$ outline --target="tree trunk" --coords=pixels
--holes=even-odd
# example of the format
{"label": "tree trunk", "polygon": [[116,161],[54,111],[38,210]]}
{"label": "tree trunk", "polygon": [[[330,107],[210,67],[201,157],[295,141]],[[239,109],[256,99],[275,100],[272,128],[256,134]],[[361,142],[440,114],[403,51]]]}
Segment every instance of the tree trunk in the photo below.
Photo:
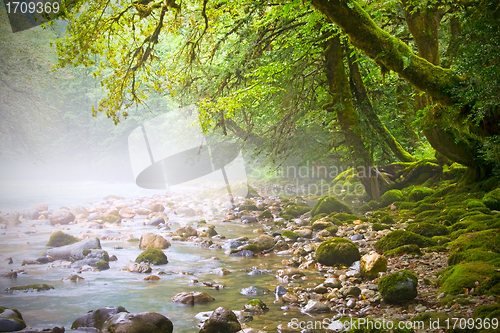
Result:
{"label": "tree trunk", "polygon": [[370,100],[369,99],[358,65],[355,55],[348,57],[348,61],[350,72],[350,77],[353,89],[353,92],[360,106],[359,108],[369,120],[370,124],[391,150],[398,160],[405,162],[414,162],[416,159],[411,154],[406,151],[380,120],[378,116],[374,110]]}
{"label": "tree trunk", "polygon": [[372,181],[370,176],[373,165],[373,161],[365,145],[362,137],[356,130],[358,123],[358,117],[353,103],[353,99],[348,80],[343,61],[343,52],[340,41],[339,35],[336,35],[326,41],[324,53],[325,59],[325,72],[330,92],[333,97],[333,103],[331,104],[330,111],[336,112],[338,121],[344,134],[347,144],[350,148],[354,157],[358,160],[361,160],[366,171],[363,176],[359,178],[369,195],[378,201],[378,188],[372,188]]}

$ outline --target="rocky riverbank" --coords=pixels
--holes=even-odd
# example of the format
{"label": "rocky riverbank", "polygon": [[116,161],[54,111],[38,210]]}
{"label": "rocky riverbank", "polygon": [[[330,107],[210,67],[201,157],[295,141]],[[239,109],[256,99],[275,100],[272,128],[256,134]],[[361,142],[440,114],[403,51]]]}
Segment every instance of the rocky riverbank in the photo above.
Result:
{"label": "rocky riverbank", "polygon": [[[111,283],[116,280],[159,284],[154,291],[168,293],[169,310],[158,311],[162,306],[153,306],[145,312],[127,312],[128,306],[114,308],[116,299],[102,292],[93,313],[75,313],[73,318],[63,318],[50,328],[55,333],[70,322],[73,330],[89,327],[102,332],[135,332],[147,322],[152,332],[216,332],[224,325],[226,332],[342,331],[346,320],[371,318],[379,322],[404,323],[406,332],[429,331],[430,324],[438,322],[441,328],[433,327],[434,331],[444,330],[454,321],[471,318],[481,323],[498,321],[500,307],[497,302],[500,291],[499,254],[500,190],[487,183],[480,184],[480,189],[449,182],[430,187],[418,186],[385,192],[380,203],[370,202],[354,213],[351,207],[334,196],[314,197],[262,197],[254,192],[251,198],[237,198],[235,209],[227,200],[169,195],[125,199],[111,196],[91,207],[75,207],[50,210],[45,204],[20,212],[2,211],[2,255],[1,271],[6,305],[0,314],[0,331],[19,331],[27,325],[40,330],[39,318],[25,314],[22,301],[15,301],[25,294],[51,295],[59,290],[84,290],[86,281]],[[187,249],[197,254],[197,259],[187,262],[177,254]],[[33,305],[25,313],[42,315],[45,304]],[[139,308],[144,309],[156,296],[150,295]],[[57,297],[45,299],[60,307]],[[189,320],[180,318],[182,312],[191,313]],[[180,278],[183,283],[172,288]]]}

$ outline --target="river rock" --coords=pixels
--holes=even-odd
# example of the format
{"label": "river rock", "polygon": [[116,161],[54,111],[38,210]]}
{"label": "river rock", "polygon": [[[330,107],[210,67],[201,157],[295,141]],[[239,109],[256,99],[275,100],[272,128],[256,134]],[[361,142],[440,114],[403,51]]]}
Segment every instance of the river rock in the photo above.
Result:
{"label": "river rock", "polygon": [[240,290],[240,294],[247,296],[267,295],[268,294],[270,293],[270,290],[266,288],[261,287],[249,286],[251,287],[244,288]]}
{"label": "river rock", "polygon": [[380,279],[378,283],[378,288],[380,293],[384,300],[388,303],[396,303],[400,302],[414,299],[417,295],[417,290],[418,280],[415,274],[410,271],[406,270],[401,271],[387,275]]}
{"label": "river rock", "polygon": [[27,210],[23,210],[21,213],[23,217],[29,220],[36,220],[38,219],[40,215],[38,211],[34,209],[25,209]]}
{"label": "river rock", "polygon": [[197,229],[196,229],[199,237],[212,237],[217,235],[217,232],[214,227],[201,227]]}
{"label": "river rock", "polygon": [[248,223],[253,223],[257,222],[257,219],[255,217],[248,215],[245,215],[241,216],[241,222],[245,224]]}
{"label": "river rock", "polygon": [[131,263],[123,268],[122,270],[123,270],[136,273],[151,273],[152,270],[150,266],[149,265],[141,264],[135,264]]}
{"label": "river rock", "polygon": [[334,288],[338,288],[338,289],[342,288],[342,284],[340,280],[336,278],[327,278],[323,283],[324,286],[327,287]]}
{"label": "river rock", "polygon": [[253,257],[255,253],[249,250],[242,250],[240,251],[234,252],[229,255],[231,257],[240,257],[238,256],[245,257]]}
{"label": "river rock", "polygon": [[143,215],[147,216],[147,215],[151,214],[151,210],[143,207],[142,207],[135,209],[136,214],[139,215]]}
{"label": "river rock", "polygon": [[192,217],[196,215],[196,214],[195,210],[189,207],[183,207],[178,210],[178,214],[183,214],[188,217]]}
{"label": "river rock", "polygon": [[157,226],[161,224],[165,224],[166,222],[164,218],[160,216],[156,216],[154,217],[146,223],[149,226]]}
{"label": "river rock", "polygon": [[102,308],[92,311],[76,319],[70,328],[74,330],[80,328],[89,328],[91,327],[96,329],[101,330],[103,326],[106,321],[114,316],[119,313],[125,312],[128,313],[126,309],[122,307],[106,307]]}
{"label": "river rock", "polygon": [[309,313],[316,313],[329,312],[330,310],[330,308],[325,304],[319,301],[313,300],[309,300],[307,304],[302,310],[302,312]]}
{"label": "river rock", "polygon": [[84,280],[84,278],[76,274],[69,274],[69,275],[63,278],[62,277],[62,281],[65,281],[78,282],[82,280]]}
{"label": "river rock", "polygon": [[296,232],[295,233],[300,236],[298,237],[307,238],[312,238],[312,230],[305,228],[299,228],[301,229],[296,229],[292,232]]}
{"label": "river rock", "polygon": [[25,322],[21,319],[15,318],[17,319],[11,318],[4,318],[0,317],[0,328],[2,332],[10,332],[19,331],[25,328],[26,326]]}
{"label": "river rock", "polygon": [[184,237],[197,236],[197,230],[190,226],[186,226],[179,229],[175,232],[178,236]]}
{"label": "river rock", "polygon": [[34,206],[33,209],[40,213],[43,212],[47,211],[48,209],[48,205],[46,204],[38,204]]}
{"label": "river rock", "polygon": [[162,212],[166,209],[165,208],[162,204],[158,203],[154,203],[150,205],[150,210],[153,212]]}
{"label": "river rock", "polygon": [[387,259],[383,256],[374,251],[369,252],[371,253],[366,254],[361,258],[360,263],[360,271],[364,277],[373,279],[378,277],[381,272],[383,273],[387,271]]}
{"label": "river rock", "polygon": [[60,209],[53,212],[50,218],[50,223],[53,225],[59,224],[63,225],[64,224],[69,224],[69,223],[74,221],[75,220],[75,216],[67,209]]}
{"label": "river rock", "polygon": [[268,235],[261,235],[253,240],[253,244],[257,245],[260,251],[262,251],[270,249],[274,246],[275,243],[274,238]]}
{"label": "river rock", "polygon": [[87,208],[80,206],[76,206],[78,207],[74,207],[70,208],[70,211],[73,215],[78,216],[80,215],[81,216],[85,218],[86,218],[89,216],[89,212]]}
{"label": "river rock", "polygon": [[205,321],[202,328],[198,333],[218,333],[222,332],[227,333],[235,333],[241,330],[241,326],[235,313],[229,309],[222,307],[218,307],[212,314],[209,319]]}
{"label": "river rock", "polygon": [[120,217],[125,218],[133,218],[136,214],[136,213],[133,209],[129,207],[127,207],[120,209],[119,212]]}
{"label": "river rock", "polygon": [[173,329],[173,324],[169,319],[161,314],[152,312],[146,312],[135,314],[124,312],[122,312],[115,315],[104,323],[101,333],[141,333],[145,332],[152,333],[172,333]]}
{"label": "river rock", "polygon": [[142,280],[147,281],[157,281],[161,280],[161,278],[155,275],[149,275],[143,278],[142,279]]}
{"label": "river rock", "polygon": [[101,248],[100,242],[98,238],[88,238],[90,239],[83,240],[73,244],[51,249],[46,252],[46,255],[51,257],[57,260],[66,260],[70,261],[83,260],[84,256],[82,252],[87,249]]}
{"label": "river rock", "polygon": [[141,236],[140,241],[139,248],[144,250],[153,248],[156,249],[165,249],[171,246],[170,242],[163,237],[159,235],[156,235],[152,233],[146,233]]}
{"label": "river rock", "polygon": [[172,302],[175,303],[179,303],[188,305],[203,304],[204,304],[215,301],[215,299],[208,294],[203,292],[181,292],[183,293],[179,293],[172,298]]}

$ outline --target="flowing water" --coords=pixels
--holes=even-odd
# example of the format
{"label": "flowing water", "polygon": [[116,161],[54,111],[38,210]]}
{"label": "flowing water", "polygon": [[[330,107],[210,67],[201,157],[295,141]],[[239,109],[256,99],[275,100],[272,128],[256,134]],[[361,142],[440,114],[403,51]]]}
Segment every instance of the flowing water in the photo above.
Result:
{"label": "flowing water", "polygon": [[[277,270],[285,267],[280,262],[286,258],[272,253],[251,258],[229,257],[224,250],[213,250],[203,249],[190,242],[172,241],[172,246],[164,251],[169,261],[168,265],[155,266],[153,273],[164,271],[161,280],[152,282],[141,280],[147,274],[131,273],[120,270],[132,261],[142,252],[138,246],[138,241],[101,241],[102,248],[112,255],[116,255],[118,260],[110,263],[111,269],[99,272],[83,272],[79,274],[85,279],[77,283],[68,282],[60,280],[76,270],[62,266],[57,261],[52,264],[20,266],[24,259],[35,259],[43,254],[46,249],[45,245],[54,230],[62,230],[75,236],[90,232],[90,236],[117,236],[132,233],[137,239],[145,232],[158,233],[157,228],[143,225],[144,219],[127,220],[114,228],[90,229],[80,224],[57,227],[52,226],[48,221],[26,221],[16,227],[0,230],[0,272],[22,268],[27,274],[19,274],[17,279],[0,278],[0,291],[10,287],[35,283],[45,283],[55,286],[54,290],[39,292],[0,293],[0,306],[20,309],[28,326],[41,328],[62,325],[70,332],[71,323],[78,317],[91,310],[107,306],[122,306],[132,313],[150,311],[165,314],[174,324],[174,332],[197,332],[199,321],[194,317],[198,312],[211,311],[221,305],[239,311],[248,300],[259,297],[271,310],[256,317],[247,326],[273,332],[279,324],[286,324],[293,318],[312,319],[294,309],[282,309],[282,303],[274,303],[275,297],[272,292],[279,283],[275,275]],[[51,197],[46,195],[26,197],[12,208],[19,209],[29,207],[35,203],[48,202],[53,210],[65,205],[70,206],[82,205],[100,198],[88,196],[88,192],[66,195],[62,189],[57,196]],[[229,239],[245,236],[252,238],[258,236],[253,231],[261,226],[257,224],[223,223],[200,216],[216,226],[217,232]],[[202,305],[187,306],[172,303],[172,297],[178,293],[191,291],[205,292],[216,298],[215,302]],[[86,184],[100,193],[123,195],[129,185],[107,186],[97,189],[97,184]],[[248,286],[264,287],[272,290],[268,295],[256,296],[243,296],[238,292]],[[170,221],[174,230],[188,223],[192,219],[172,217]],[[270,270],[265,274],[249,275],[249,270],[253,267]],[[223,276],[210,273],[219,267],[231,270],[230,274]],[[305,286],[323,282],[314,278],[310,280],[300,280],[295,283]],[[203,286],[202,281],[226,286],[218,290]],[[151,194],[136,190],[127,193],[138,195]],[[14,263],[9,265],[6,260],[10,256]],[[71,189],[79,188],[75,183]],[[216,240],[221,245],[223,240]]]}

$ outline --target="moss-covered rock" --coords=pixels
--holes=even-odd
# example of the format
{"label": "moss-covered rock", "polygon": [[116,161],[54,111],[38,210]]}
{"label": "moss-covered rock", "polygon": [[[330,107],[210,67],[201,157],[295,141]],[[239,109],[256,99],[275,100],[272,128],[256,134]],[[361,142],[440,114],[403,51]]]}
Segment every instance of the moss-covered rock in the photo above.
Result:
{"label": "moss-covered rock", "polygon": [[395,202],[396,201],[402,201],[403,195],[403,194],[400,190],[394,189],[386,192],[380,197],[381,206],[385,207]]}
{"label": "moss-covered rock", "polygon": [[340,221],[344,223],[352,223],[352,221],[359,219],[356,215],[345,213],[333,213],[329,215],[330,218],[339,220]]}
{"label": "moss-covered rock", "polygon": [[273,215],[269,209],[264,210],[262,213],[259,214],[259,218],[264,219],[264,218],[267,219],[273,218]]}
{"label": "moss-covered rock", "polygon": [[310,207],[306,206],[295,205],[291,205],[287,207],[279,214],[282,215],[290,215],[294,217],[298,217],[310,211]]}
{"label": "moss-covered rock", "polygon": [[360,254],[358,249],[354,243],[346,239],[338,237],[336,237],[323,242],[322,242],[316,251],[315,260],[324,265],[331,266],[341,264],[349,266],[355,261],[360,260]]}
{"label": "moss-covered rock", "polygon": [[332,223],[326,220],[318,220],[320,221],[315,221],[312,225],[312,229],[315,230],[322,230],[332,226]]}
{"label": "moss-covered rock", "polygon": [[164,252],[158,249],[148,249],[140,254],[136,259],[135,262],[138,263],[142,263],[158,265],[163,265],[168,263],[168,261],[167,257],[164,253]]}
{"label": "moss-covered rock", "polygon": [[448,265],[451,266],[456,265],[461,263],[482,261],[484,262],[488,262],[494,265],[500,264],[500,254],[489,251],[482,249],[469,249],[469,250],[453,252],[448,258]]}
{"label": "moss-covered rock", "polygon": [[331,236],[335,236],[338,230],[338,227],[336,226],[332,226],[325,229],[326,230],[330,233]]}
{"label": "moss-covered rock", "polygon": [[487,207],[492,210],[495,210],[500,211],[500,188],[498,188],[494,190],[489,192],[483,197],[482,201],[485,205]]}
{"label": "moss-covered rock", "polygon": [[401,246],[406,245],[414,244],[420,247],[424,247],[436,245],[437,244],[428,238],[414,233],[409,231],[397,230],[383,237],[383,238],[376,242],[375,247],[378,250],[383,252],[394,249]]}
{"label": "moss-covered rock", "polygon": [[434,192],[434,190],[428,188],[422,187],[416,187],[412,189],[409,194],[408,197],[409,200],[415,202],[422,200],[426,197],[432,195]]}
{"label": "moss-covered rock", "polygon": [[30,291],[47,291],[52,289],[56,289],[52,286],[47,284],[30,284],[28,285],[27,285],[12,287],[5,289],[6,292],[19,291],[29,292]]}
{"label": "moss-covered rock", "polygon": [[419,246],[414,244],[409,244],[411,245],[404,245],[391,250],[385,251],[384,254],[387,257],[392,257],[401,255],[406,254],[418,255],[422,255],[422,253]]}
{"label": "moss-covered rock", "polygon": [[390,216],[388,215],[384,215],[386,216],[382,216],[380,220],[380,223],[385,224],[393,224],[395,223],[394,219]]}
{"label": "moss-covered rock", "polygon": [[98,262],[93,266],[96,268],[100,271],[106,270],[110,268],[109,263],[106,261],[103,260]]}
{"label": "moss-covered rock", "polygon": [[294,240],[298,238],[300,236],[294,232],[290,230],[284,230],[281,235],[283,237],[285,237]]}
{"label": "moss-covered rock", "polygon": [[372,229],[375,231],[378,231],[387,229],[391,229],[391,227],[387,225],[377,223],[373,223],[372,225]]}
{"label": "moss-covered rock", "polygon": [[440,280],[440,291],[445,293],[454,295],[464,293],[465,289],[469,290],[475,288],[474,293],[480,295],[500,295],[500,272],[498,272],[495,266],[484,262],[468,262],[470,263],[459,264],[451,267],[446,270]]}
{"label": "moss-covered rock", "polygon": [[352,213],[351,209],[345,204],[341,202],[334,196],[324,196],[316,203],[311,211],[311,216],[315,216],[322,213],[326,214],[330,214],[334,212]]}
{"label": "moss-covered rock", "polygon": [[97,217],[94,219],[99,220],[103,221],[101,222],[110,223],[121,223],[121,217],[111,214],[107,214],[109,215]]}
{"label": "moss-covered rock", "polygon": [[414,208],[415,206],[415,204],[411,202],[402,201],[400,202],[394,202],[393,204],[400,210],[410,210]]}
{"label": "moss-covered rock", "polygon": [[486,305],[482,305],[475,308],[473,315],[474,318],[491,319],[496,318],[500,320],[500,304],[496,304]]}
{"label": "moss-covered rock", "polygon": [[419,222],[418,223],[414,223],[409,225],[406,230],[426,237],[441,236],[449,234],[449,230],[443,225],[435,223]]}
{"label": "moss-covered rock", "polygon": [[410,271],[406,270],[401,271],[387,275],[380,279],[378,283],[378,289],[380,293],[384,300],[388,303],[396,303],[411,300],[417,296],[417,292],[418,280],[415,274]]}
{"label": "moss-covered rock", "polygon": [[464,200],[463,204],[466,208],[467,209],[482,208],[486,208],[486,206],[482,201],[475,199],[469,199],[465,201]]}
{"label": "moss-covered rock", "polygon": [[79,239],[71,235],[64,233],[60,231],[55,231],[57,232],[52,233],[46,246],[51,247],[59,247],[67,245],[73,244],[79,241]]}
{"label": "moss-covered rock", "polygon": [[252,299],[245,304],[242,310],[247,311],[254,313],[262,313],[269,310],[266,304],[259,299]]}
{"label": "moss-covered rock", "polygon": [[447,244],[449,248],[454,251],[458,251],[479,248],[485,249],[486,251],[490,251],[500,253],[500,230],[491,229],[473,233],[463,234],[456,239]]}

